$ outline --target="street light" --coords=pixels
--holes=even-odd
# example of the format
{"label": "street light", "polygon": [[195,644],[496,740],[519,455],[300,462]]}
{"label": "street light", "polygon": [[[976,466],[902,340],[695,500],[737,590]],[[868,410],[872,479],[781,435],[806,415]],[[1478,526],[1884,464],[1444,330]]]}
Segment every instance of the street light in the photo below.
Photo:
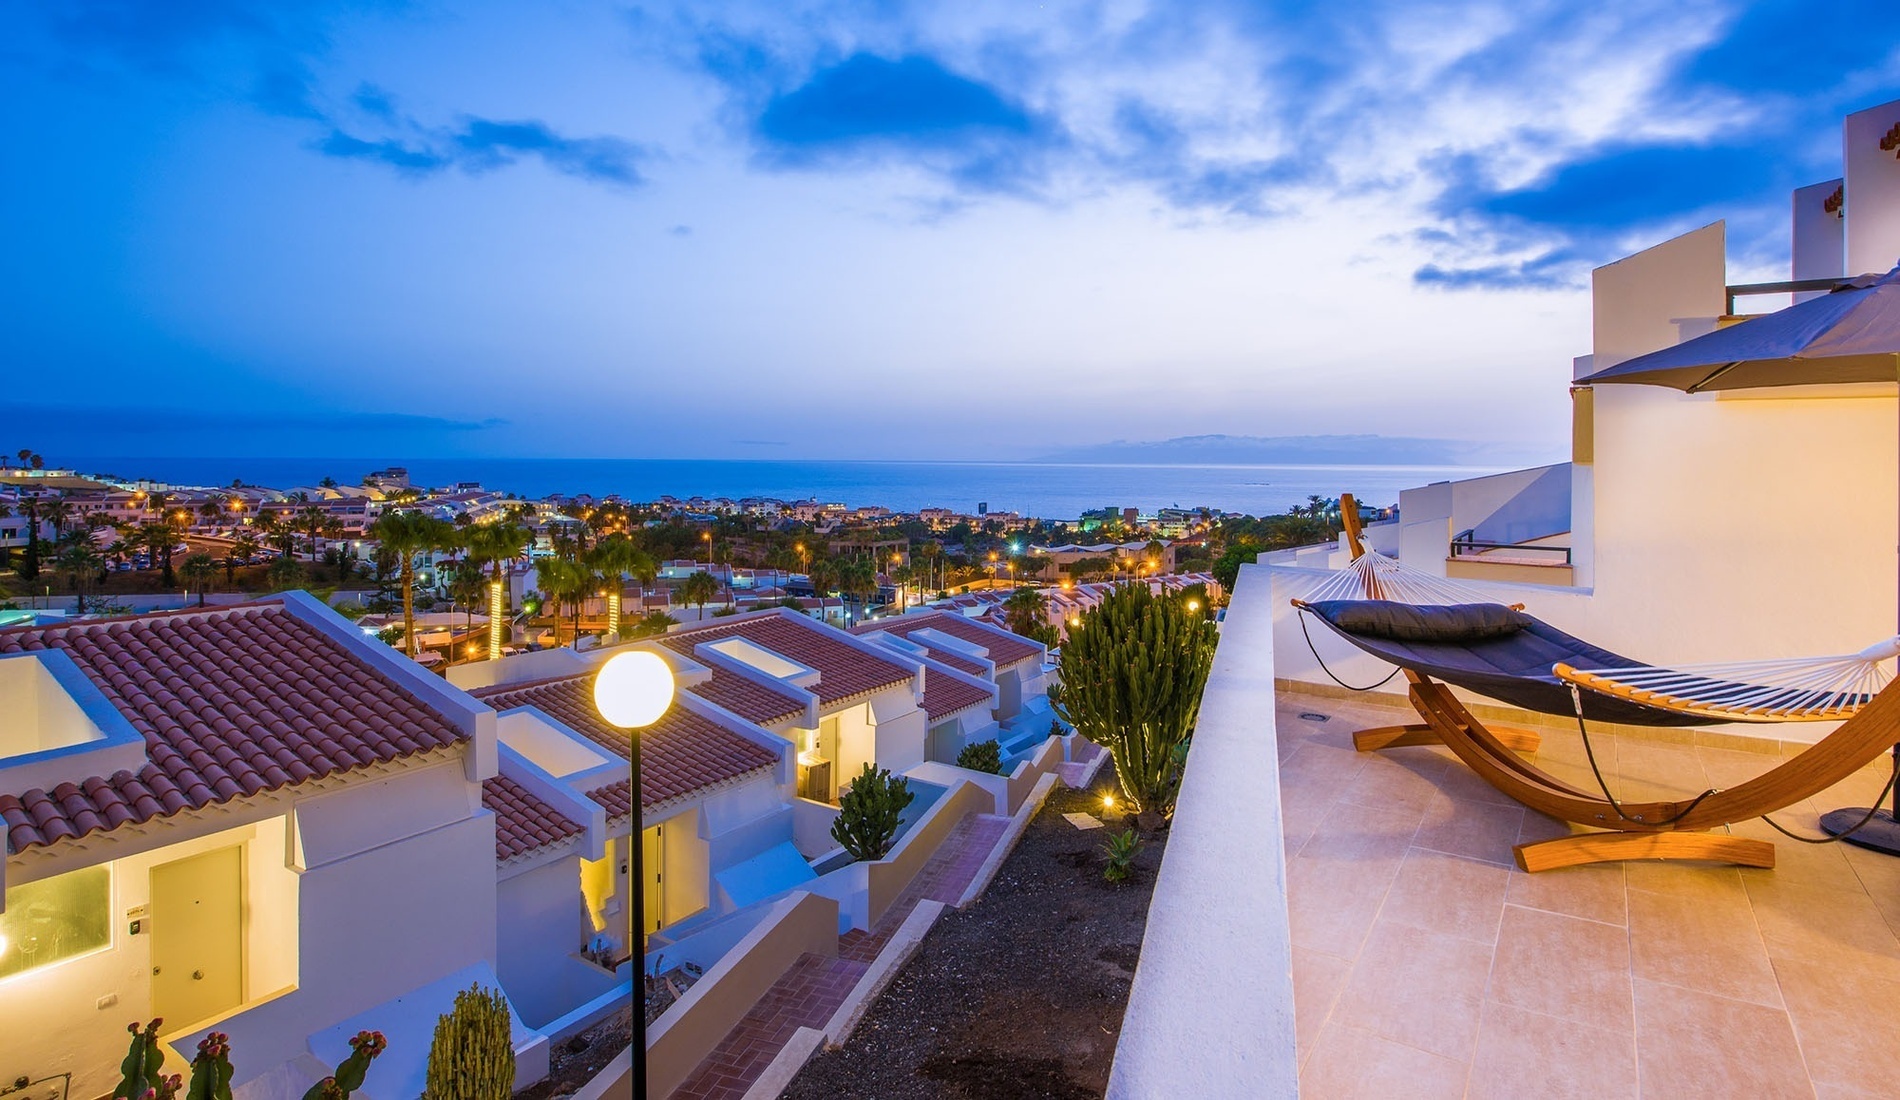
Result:
{"label": "street light", "polygon": [[639,1005],[636,1013],[637,1033],[633,1047],[634,1095],[642,1100],[647,1097],[647,1060],[644,871],[644,822],[642,817],[640,740],[636,731],[659,720],[671,706],[675,691],[673,673],[666,661],[650,650],[633,650],[616,654],[602,666],[595,679],[593,693],[596,710],[606,722],[629,733],[629,754],[635,805],[635,821],[631,841],[633,927],[639,943]]}

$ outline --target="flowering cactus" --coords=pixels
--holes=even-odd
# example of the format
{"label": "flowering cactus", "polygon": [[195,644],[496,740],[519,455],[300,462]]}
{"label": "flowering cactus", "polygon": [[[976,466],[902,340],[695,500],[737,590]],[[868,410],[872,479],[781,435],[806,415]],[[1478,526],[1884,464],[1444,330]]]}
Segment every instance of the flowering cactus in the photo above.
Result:
{"label": "flowering cactus", "polygon": [[163,1018],[155,1018],[143,1027],[136,1021],[129,1024],[127,1029],[131,1036],[128,1052],[121,1065],[122,1079],[111,1095],[114,1100],[172,1100],[182,1085],[182,1079],[175,1075],[167,1077],[162,1073],[164,1057],[157,1036]]}
{"label": "flowering cactus", "polygon": [[228,1057],[230,1050],[228,1034],[212,1031],[198,1043],[196,1055],[191,1064],[191,1079],[185,1100],[232,1100],[231,1081],[234,1071]]}
{"label": "flowering cactus", "polygon": [[303,1100],[347,1100],[351,1093],[363,1085],[370,1063],[387,1048],[387,1040],[381,1032],[362,1031],[350,1040],[352,1053],[338,1065],[334,1074],[323,1079],[304,1094]]}

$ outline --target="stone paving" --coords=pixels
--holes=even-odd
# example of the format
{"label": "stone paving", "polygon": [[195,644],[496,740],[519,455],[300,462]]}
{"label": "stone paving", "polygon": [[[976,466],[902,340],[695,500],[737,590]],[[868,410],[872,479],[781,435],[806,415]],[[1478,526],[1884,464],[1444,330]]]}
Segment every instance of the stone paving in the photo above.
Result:
{"label": "stone paving", "polygon": [[[1900,859],[1842,844],[1806,845],[1780,838],[1759,821],[1737,824],[1733,833],[1776,841],[1776,870],[1658,861],[1595,865],[1526,875],[1512,865],[1513,844],[1564,835],[1569,828],[1502,796],[1439,746],[1356,754],[1349,739],[1354,728],[1410,720],[1390,707],[1281,691],[1276,706],[1301,1094],[1307,1100],[1342,1098],[1893,1097],[1900,1063]],[[1780,763],[1780,755],[1608,735],[1592,737],[1608,783],[1623,797],[1682,798],[1712,786],[1729,788]],[[1869,804],[1888,776],[1884,758],[1825,793],[1776,815],[1781,824],[1813,837],[1821,809]],[[1575,727],[1546,729],[1536,765],[1585,790],[1595,787]]]}
{"label": "stone paving", "polygon": [[808,954],[801,957],[763,997],[673,1095],[675,1100],[738,1100],[801,1027],[822,1027],[847,997],[879,953],[920,901],[928,899],[954,906],[1007,830],[1009,818],[979,813],[965,818],[953,828],[937,851],[875,928],[868,931],[855,929],[840,938],[837,958]]}

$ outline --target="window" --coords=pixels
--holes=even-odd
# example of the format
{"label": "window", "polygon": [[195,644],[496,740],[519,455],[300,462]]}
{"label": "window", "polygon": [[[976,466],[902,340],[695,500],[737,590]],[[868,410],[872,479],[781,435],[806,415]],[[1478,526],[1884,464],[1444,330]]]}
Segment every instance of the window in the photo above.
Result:
{"label": "window", "polygon": [[5,913],[0,913],[0,980],[109,946],[111,942],[111,873],[109,867],[98,866],[7,889]]}

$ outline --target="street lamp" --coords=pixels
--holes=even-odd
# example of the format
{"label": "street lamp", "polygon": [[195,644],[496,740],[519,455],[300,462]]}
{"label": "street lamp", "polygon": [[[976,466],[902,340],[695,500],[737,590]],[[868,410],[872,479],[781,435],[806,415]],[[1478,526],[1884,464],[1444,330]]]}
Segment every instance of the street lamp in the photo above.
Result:
{"label": "street lamp", "polygon": [[645,943],[644,821],[642,815],[640,741],[637,731],[656,722],[670,709],[675,691],[673,673],[666,661],[650,650],[636,650],[619,653],[607,661],[596,675],[593,691],[595,707],[606,722],[629,733],[629,755],[635,807],[631,844],[633,929],[639,945],[639,991],[633,1059],[634,1095],[642,1100],[647,1097],[647,1037],[645,1003],[646,982]]}

